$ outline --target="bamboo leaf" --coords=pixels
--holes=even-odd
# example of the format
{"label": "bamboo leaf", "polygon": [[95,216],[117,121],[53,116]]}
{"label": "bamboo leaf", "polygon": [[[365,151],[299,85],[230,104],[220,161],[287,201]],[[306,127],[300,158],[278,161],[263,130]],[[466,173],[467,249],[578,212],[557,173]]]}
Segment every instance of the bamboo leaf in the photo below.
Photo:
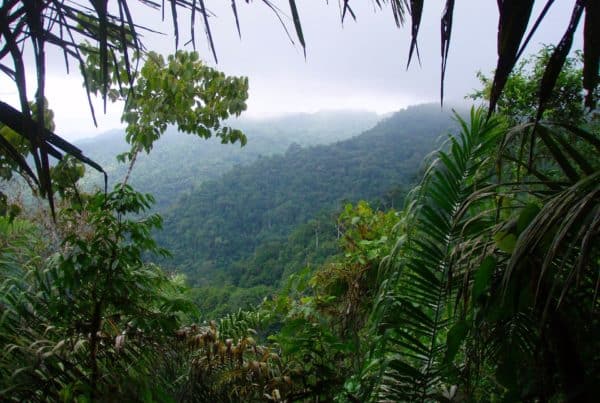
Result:
{"label": "bamboo leaf", "polygon": [[297,36],[299,41],[302,46],[304,53],[305,58],[306,56],[306,46],[303,33],[300,19],[295,0],[289,0],[290,9],[292,14],[293,21]]}

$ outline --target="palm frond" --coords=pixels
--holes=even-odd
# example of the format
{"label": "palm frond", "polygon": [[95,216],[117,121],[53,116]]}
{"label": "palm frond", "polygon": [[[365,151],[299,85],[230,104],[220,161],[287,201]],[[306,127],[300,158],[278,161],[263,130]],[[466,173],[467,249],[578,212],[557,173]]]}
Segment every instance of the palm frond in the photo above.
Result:
{"label": "palm frond", "polygon": [[[513,129],[506,135],[500,151],[500,160],[519,166],[525,165],[521,159],[510,155],[508,151],[510,144],[519,141],[518,136],[532,136],[532,128],[536,126],[540,143],[536,152],[539,168],[537,172],[535,164],[531,164],[527,173],[543,180],[535,184],[523,178],[514,183],[502,182],[498,186],[505,189],[507,195],[529,194],[530,198],[527,203],[537,203],[540,207],[533,216],[528,218],[527,225],[516,234],[515,244],[504,273],[503,282],[505,289],[519,270],[532,270],[527,260],[533,255],[541,256],[540,266],[531,273],[536,283],[536,295],[543,295],[543,305],[557,308],[562,298],[572,285],[574,278],[581,278],[590,267],[585,263],[590,261],[594,240],[598,237],[600,189],[599,162],[600,143],[597,133],[567,124],[550,125],[529,123]],[[541,292],[542,283],[546,283],[545,290]],[[494,194],[500,195],[498,188]]]}
{"label": "palm frond", "polygon": [[440,101],[443,105],[444,93],[444,85],[445,75],[449,52],[452,29],[454,6],[455,0],[447,0],[446,3],[441,21],[441,67],[440,90]]}
{"label": "palm frond", "polygon": [[554,50],[549,60],[540,83],[539,99],[539,103],[536,120],[540,120],[545,109],[547,101],[551,96],[560,73],[572,46],[574,35],[584,10],[584,0],[578,0],[574,6],[570,22],[561,40]]}
{"label": "palm frond", "polygon": [[446,346],[446,338],[455,318],[452,300],[457,296],[458,285],[453,272],[453,251],[462,241],[462,230],[467,219],[461,207],[473,190],[482,160],[486,158],[484,153],[498,136],[501,131],[501,123],[494,118],[487,120],[483,110],[472,110],[469,123],[457,117],[462,129],[458,136],[449,138],[448,151],[440,151],[437,159],[428,170],[414,201],[415,209],[412,213],[411,222],[407,227],[407,237],[390,260],[393,283],[382,290],[372,318],[378,326],[377,331],[386,338],[386,368],[380,380],[376,393],[378,399],[385,401],[424,401],[435,397],[447,367],[443,359]]}
{"label": "palm frond", "polygon": [[596,104],[595,93],[599,83],[600,57],[600,27],[596,22],[600,20],[600,3],[593,1],[588,1],[585,5],[584,40],[584,58],[583,81],[583,87],[587,90],[586,101],[586,106],[592,110]]}
{"label": "palm frond", "polygon": [[[520,265],[528,254],[541,247],[546,250],[545,256],[542,267],[536,275],[538,292],[541,283],[555,258],[560,254],[575,253],[575,264],[570,265],[566,275],[553,274],[554,277],[571,279],[584,267],[583,262],[588,259],[592,240],[597,238],[600,216],[600,171],[585,177],[573,185],[550,198],[519,237],[514,251],[511,257],[504,275],[505,285],[513,275],[513,271]],[[571,284],[568,279],[561,289],[562,294],[567,292],[563,289]],[[565,250],[565,245],[571,245],[571,251]],[[548,235],[552,235],[551,242],[547,240]],[[551,295],[545,297],[551,299]]]}

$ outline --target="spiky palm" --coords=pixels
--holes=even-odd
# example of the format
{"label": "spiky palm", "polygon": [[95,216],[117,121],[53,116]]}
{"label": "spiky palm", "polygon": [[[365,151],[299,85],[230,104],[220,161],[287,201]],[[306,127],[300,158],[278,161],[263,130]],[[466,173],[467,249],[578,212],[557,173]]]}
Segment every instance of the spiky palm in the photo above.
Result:
{"label": "spiky palm", "polygon": [[384,335],[386,368],[376,392],[378,400],[394,400],[423,401],[434,398],[439,393],[445,374],[444,350],[449,329],[456,320],[454,301],[458,288],[454,265],[455,251],[464,241],[463,229],[467,221],[472,218],[464,213],[463,205],[481,180],[475,180],[490,157],[487,151],[501,132],[502,125],[495,118],[488,120],[482,110],[472,110],[470,126],[459,118],[462,130],[459,136],[449,138],[449,152],[439,152],[437,160],[431,165],[421,185],[414,194],[410,206],[410,216],[405,235],[390,260],[389,279],[383,290],[373,318],[378,325],[378,331]]}
{"label": "spiky palm", "polygon": [[[584,356],[599,357],[592,335],[599,330],[598,320],[591,320],[597,310],[598,240],[600,193],[600,145],[597,131],[563,125],[530,124],[508,131],[494,117],[488,121],[480,111],[472,113],[469,124],[461,120],[462,131],[458,137],[450,140],[449,152],[440,151],[411,200],[406,228],[393,255],[372,318],[385,344],[377,346],[372,357],[385,363],[376,379],[375,399],[422,401],[449,398],[453,385],[458,385],[458,393],[475,398],[494,392],[514,399],[547,398],[563,393],[578,398],[591,396],[586,388],[594,383],[595,359],[585,361]],[[489,381],[495,386],[484,390]]]}

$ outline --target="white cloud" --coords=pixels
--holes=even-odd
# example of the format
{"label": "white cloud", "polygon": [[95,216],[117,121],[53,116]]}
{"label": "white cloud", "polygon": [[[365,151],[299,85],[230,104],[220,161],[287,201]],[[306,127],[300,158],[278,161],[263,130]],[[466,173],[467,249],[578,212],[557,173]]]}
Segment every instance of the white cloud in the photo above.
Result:
{"label": "white cloud", "polygon": [[[310,0],[298,4],[307,44],[306,60],[299,46],[292,46],[272,12],[260,2],[249,3],[238,2],[242,40],[238,37],[229,1],[207,1],[207,7],[218,15],[210,20],[219,58],[218,68],[229,74],[248,76],[250,81],[249,115],[256,117],[297,112],[312,112],[320,109],[359,108],[383,113],[399,109],[409,104],[439,99],[439,22],[443,5],[439,2],[427,2],[420,31],[420,52],[423,64],[420,68],[417,61],[406,71],[409,36],[408,27],[399,30],[395,27],[389,7],[374,12],[372,2],[358,2],[354,5],[358,21],[347,20],[343,27],[340,23],[337,2],[331,1],[328,7],[324,1]],[[446,100],[459,100],[479,85],[474,75],[478,69],[488,73],[495,66],[496,48],[497,7],[495,1],[465,0],[456,4],[453,34],[447,73]],[[108,114],[103,116],[101,102],[96,102],[99,128],[94,129],[78,74],[65,75],[62,54],[50,54],[46,93],[55,112],[58,133],[70,139],[87,136],[119,126],[120,105],[109,106]],[[134,10],[139,22],[169,34],[164,36],[146,34],[146,47],[165,53],[175,50],[168,10],[165,22],[160,22],[160,13],[143,7]],[[556,43],[566,28],[571,6],[570,2],[556,2],[530,46],[532,52],[538,48],[540,42]],[[200,21],[197,17],[197,47],[204,59],[213,64]],[[189,39],[185,14],[179,14],[181,45]],[[1,80],[0,97],[14,104],[17,94],[10,94]],[[281,8],[287,12],[288,1],[279,1]],[[284,19],[290,26],[290,34],[296,39],[290,19]],[[573,47],[581,46],[579,38]]]}

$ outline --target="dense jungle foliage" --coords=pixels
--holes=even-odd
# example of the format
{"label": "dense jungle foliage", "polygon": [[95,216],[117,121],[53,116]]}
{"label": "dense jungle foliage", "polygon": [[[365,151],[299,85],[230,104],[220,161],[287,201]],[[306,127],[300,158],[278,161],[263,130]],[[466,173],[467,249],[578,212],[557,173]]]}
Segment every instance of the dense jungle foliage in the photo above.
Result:
{"label": "dense jungle foliage", "polygon": [[[507,98],[500,99],[510,105],[488,119],[486,110],[476,109],[457,119],[451,134],[427,163],[417,184],[408,194],[403,189],[416,175],[426,150],[449,124],[444,114],[427,107],[408,108],[357,138],[329,146],[290,149],[284,155],[261,159],[252,165],[236,169],[196,194],[227,196],[227,186],[236,187],[231,200],[250,212],[270,213],[274,208],[249,205],[255,194],[295,195],[293,178],[307,172],[315,188],[334,201],[359,197],[343,179],[374,170],[370,180],[392,175],[395,168],[377,164],[359,144],[371,144],[375,155],[394,140],[389,153],[407,152],[406,168],[412,177],[401,176],[393,182],[402,186],[370,206],[366,201],[341,206],[337,217],[324,208],[287,232],[283,230],[252,245],[236,279],[224,286],[189,289],[184,276],[167,274],[143,256],[169,254],[152,239],[163,223],[159,215],[146,213],[154,199],[121,183],[111,192],[85,193],[75,185],[84,170],[70,159],[53,169],[59,203],[56,224],[8,207],[0,223],[2,252],[1,389],[3,397],[13,400],[95,401],[114,396],[131,401],[391,401],[571,401],[592,401],[597,392],[599,361],[597,300],[600,138],[598,117],[568,104],[569,114],[558,104],[548,112],[563,119],[529,123]],[[526,104],[532,93],[518,86],[544,57],[543,53],[515,72],[506,95]],[[273,179],[281,175],[280,188],[258,187],[260,173],[271,167]],[[565,87],[581,82],[576,58],[561,79]],[[233,306],[249,306],[262,297],[264,301],[249,309],[226,313]],[[192,209],[194,193],[177,202]],[[435,129],[415,144],[413,133]],[[472,97],[486,98],[486,78],[482,75],[483,90]],[[420,128],[409,127],[408,122],[423,122],[423,113],[428,119]],[[375,180],[372,198],[392,183],[378,187]],[[331,172],[331,184],[317,172]],[[336,165],[345,175],[334,177]],[[336,192],[339,182],[348,193]]]}
{"label": "dense jungle foliage", "polygon": [[179,198],[164,215],[164,229],[157,234],[157,240],[171,251],[173,258],[158,260],[163,268],[186,274],[189,284],[196,287],[193,294],[205,317],[213,317],[255,305],[285,282],[288,276],[308,265],[317,266],[336,254],[342,227],[336,218],[346,203],[368,200],[380,207],[401,206],[404,194],[415,182],[425,166],[424,159],[456,124],[452,121],[450,112],[441,110],[437,105],[420,105],[395,113],[370,130],[354,138],[329,145],[304,148],[293,145],[284,154],[260,159],[253,164],[234,168],[217,180],[205,183],[202,187]]}
{"label": "dense jungle foliage", "polygon": [[[373,200],[380,198],[393,187],[407,186],[414,181],[426,155],[434,149],[435,142],[454,125],[449,112],[440,110],[436,104],[408,108],[395,114],[359,136],[335,144],[305,148],[293,144],[284,154],[260,159],[251,165],[234,168],[218,180],[207,182],[197,190],[181,197],[165,214],[165,229],[156,236],[174,255],[172,262],[198,284],[216,284],[219,276],[225,281],[237,285],[245,271],[243,267],[236,268],[236,262],[251,255],[259,245],[271,242],[280,243],[296,225],[307,223],[321,211],[328,212],[338,210],[344,201],[355,202],[362,199]],[[279,281],[281,270],[275,266],[266,281],[246,279],[251,282],[271,285]],[[268,271],[256,266],[250,270]]]}
{"label": "dense jungle foliage", "polygon": [[[119,160],[126,165],[125,177],[109,190],[84,191],[78,182],[86,175],[83,163],[101,168],[53,133],[52,114],[40,84],[34,103],[22,98],[21,112],[0,102],[0,176],[7,181],[20,174],[35,194],[49,201],[37,210],[26,208],[2,191],[0,203],[0,399],[4,401],[138,401],[149,402],[326,401],[349,402],[389,401],[594,402],[600,394],[600,300],[600,118],[593,104],[598,95],[598,29],[588,24],[598,20],[599,2],[577,1],[564,40],[513,69],[534,1],[500,2],[499,61],[493,80],[481,75],[483,89],[471,95],[475,102],[491,103],[492,109],[478,107],[454,115],[456,125],[423,166],[411,140],[401,136],[384,145],[395,151],[376,166],[374,158],[357,165],[355,143],[376,144],[367,135],[337,145],[349,149],[348,172],[380,187],[363,197],[381,200],[338,204],[341,200],[361,197],[343,177],[326,185],[336,195],[319,200],[320,170],[335,171],[322,147],[304,150],[293,146],[284,155],[266,158],[205,185],[181,199],[180,204],[206,192],[198,211],[210,210],[206,216],[184,218],[212,230],[238,231],[245,241],[225,252],[260,267],[270,254],[261,255],[278,204],[250,205],[267,191],[241,187],[243,174],[276,167],[270,175],[286,186],[295,182],[303,158],[315,153],[317,165],[310,182],[289,193],[291,216],[276,233],[280,252],[303,254],[302,240],[294,247],[296,237],[327,245],[332,254],[300,269],[278,267],[270,274],[242,270],[235,281],[278,288],[253,307],[207,320],[194,300],[203,299],[203,289],[190,289],[183,274],[172,274],[157,265],[154,257],[170,255],[154,237],[163,226],[163,218],[150,210],[155,197],[135,191],[130,182],[138,156],[150,151],[169,126],[204,139],[214,137],[225,143],[245,144],[250,138],[224,121],[245,111],[249,85],[245,77],[230,77],[202,63],[197,53],[180,51],[166,58],[151,52],[137,56],[143,67],[132,73],[127,47],[138,48],[133,22],[126,27],[127,3],[121,0],[118,5],[122,25],[108,25],[106,3],[95,4],[97,19],[86,19],[58,1],[51,14],[77,24],[83,35],[99,39],[98,49],[78,44],[74,48],[87,70],[88,89],[112,100],[126,99],[123,115],[129,147]],[[0,5],[0,16],[24,22],[1,36],[17,66],[14,79],[19,83],[23,67],[15,36],[31,35],[38,60],[43,59],[46,36],[32,4],[13,2]],[[412,19],[414,51],[423,1],[392,1],[396,22],[409,10]],[[406,151],[417,176],[401,176],[392,183],[379,183],[395,170],[384,164]],[[577,23],[585,11],[585,54],[567,57]],[[442,21],[442,43],[449,43],[453,1],[448,1]],[[240,199],[256,217],[251,221],[226,205]],[[304,43],[296,2],[289,0],[299,43]],[[387,125],[403,115],[397,114],[373,129],[405,134],[400,129]],[[199,233],[210,242],[204,253],[217,253],[215,233]],[[233,222],[209,223],[217,213],[231,213]],[[321,226],[335,229],[335,239],[318,237]],[[339,8],[354,16],[346,0]],[[217,190],[229,197],[217,206],[218,198]],[[62,157],[50,166],[48,156]],[[291,173],[279,161],[290,161]],[[173,2],[173,7],[197,7]],[[235,255],[241,247],[248,255]],[[69,42],[58,42],[70,51]]]}
{"label": "dense jungle foliage", "polygon": [[[174,127],[168,127],[161,139],[155,143],[152,153],[138,155],[130,183],[141,192],[151,192],[156,199],[153,209],[161,213],[178,200],[179,195],[191,191],[206,181],[218,179],[236,165],[248,165],[260,157],[283,153],[294,143],[303,146],[332,143],[359,134],[375,125],[379,117],[374,113],[359,111],[326,111],[312,114],[299,114],[267,119],[238,119],[229,123],[239,128],[252,140],[245,147],[224,147],[218,139],[208,139],[204,142],[199,142],[195,136],[180,135]],[[115,157],[119,154],[127,152],[130,147],[124,137],[123,130],[114,130],[93,138],[77,141],[76,145],[87,155],[102,166],[108,175],[111,188],[124,177],[128,167],[118,162]],[[102,174],[88,170],[82,182],[83,189],[103,188]],[[176,165],[179,169],[167,169]]]}

